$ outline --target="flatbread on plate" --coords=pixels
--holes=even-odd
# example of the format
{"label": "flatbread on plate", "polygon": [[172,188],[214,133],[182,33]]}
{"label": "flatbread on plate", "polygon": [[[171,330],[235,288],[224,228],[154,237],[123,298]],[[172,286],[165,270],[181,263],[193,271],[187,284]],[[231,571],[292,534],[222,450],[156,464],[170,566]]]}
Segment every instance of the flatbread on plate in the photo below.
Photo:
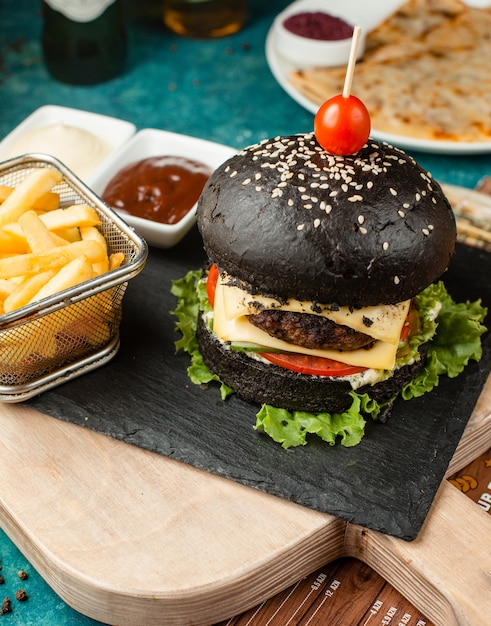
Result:
{"label": "flatbread on plate", "polygon": [[[370,111],[372,126],[381,132],[425,140],[468,142],[486,142],[491,140],[491,8],[478,9],[469,7],[458,0],[410,0],[368,35],[365,54],[356,67],[351,92],[362,100]],[[317,105],[343,91],[346,67],[334,68],[316,68],[294,71],[288,78],[298,91]]]}

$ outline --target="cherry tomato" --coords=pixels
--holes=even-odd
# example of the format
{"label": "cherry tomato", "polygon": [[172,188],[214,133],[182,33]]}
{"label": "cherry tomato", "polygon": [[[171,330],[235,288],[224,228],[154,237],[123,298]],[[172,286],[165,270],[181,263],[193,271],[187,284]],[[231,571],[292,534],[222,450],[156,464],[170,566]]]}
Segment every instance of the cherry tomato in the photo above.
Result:
{"label": "cherry tomato", "polygon": [[302,354],[288,353],[259,353],[267,360],[281,367],[304,374],[323,376],[344,376],[364,372],[367,368],[363,367],[354,366],[326,358]]}
{"label": "cherry tomato", "polygon": [[345,97],[341,93],[323,103],[318,110],[314,120],[314,130],[317,141],[327,152],[336,155],[347,155],[357,153],[363,146],[369,137],[371,126],[369,113],[362,101],[355,96]]}
{"label": "cherry tomato", "polygon": [[217,266],[214,263],[210,268],[207,279],[206,286],[207,293],[209,301],[213,309],[214,305],[216,287],[219,275],[219,271]]}

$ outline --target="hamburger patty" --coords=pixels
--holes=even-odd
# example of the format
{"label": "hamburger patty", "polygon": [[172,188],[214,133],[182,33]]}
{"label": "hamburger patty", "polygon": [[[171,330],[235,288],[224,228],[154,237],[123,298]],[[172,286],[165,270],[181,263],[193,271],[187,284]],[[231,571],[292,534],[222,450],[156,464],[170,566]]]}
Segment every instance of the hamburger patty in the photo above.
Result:
{"label": "hamburger patty", "polygon": [[286,342],[311,349],[325,349],[347,351],[367,347],[373,343],[374,338],[345,326],[339,325],[328,319],[317,315],[286,311],[266,310],[248,317],[249,321],[254,325],[270,335]]}

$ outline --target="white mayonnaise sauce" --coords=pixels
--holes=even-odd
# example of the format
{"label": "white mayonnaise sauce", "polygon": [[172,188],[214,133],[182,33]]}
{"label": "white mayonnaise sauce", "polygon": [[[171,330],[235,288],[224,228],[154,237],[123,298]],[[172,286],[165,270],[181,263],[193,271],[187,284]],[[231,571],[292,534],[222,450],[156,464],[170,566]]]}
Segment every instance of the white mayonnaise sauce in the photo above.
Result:
{"label": "white mayonnaise sauce", "polygon": [[77,127],[58,123],[29,131],[23,134],[0,154],[2,160],[19,156],[28,153],[42,153],[51,155],[58,159],[79,177],[83,179],[94,170],[106,157],[111,149],[104,141],[94,134],[84,129]]}

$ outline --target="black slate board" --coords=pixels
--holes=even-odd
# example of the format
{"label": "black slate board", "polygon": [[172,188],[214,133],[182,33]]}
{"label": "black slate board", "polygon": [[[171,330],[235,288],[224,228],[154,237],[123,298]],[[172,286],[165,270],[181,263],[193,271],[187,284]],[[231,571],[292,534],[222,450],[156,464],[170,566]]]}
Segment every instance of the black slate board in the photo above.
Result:
{"label": "black slate board", "polygon": [[[388,423],[368,422],[363,442],[354,448],[332,447],[314,438],[307,446],[285,450],[263,433],[254,430],[256,408],[233,396],[222,402],[216,385],[205,389],[191,384],[185,372],[190,359],[182,352],[176,355],[174,345],[179,336],[174,330],[176,318],[170,314],[176,303],[170,291],[171,281],[202,265],[204,258],[201,241],[195,227],[177,247],[166,251],[151,249],[148,261],[142,273],[130,282],[124,301],[120,351],[109,364],[28,401],[29,405],[43,413],[75,423],[322,512],[326,512],[368,528],[408,540],[417,536],[491,368],[490,334],[484,335],[484,355],[480,364],[472,363],[458,379],[443,378],[434,392],[409,402],[398,402]],[[481,297],[485,307],[491,305],[491,255],[477,249],[458,245],[457,253],[444,279],[455,300],[474,300]]]}

